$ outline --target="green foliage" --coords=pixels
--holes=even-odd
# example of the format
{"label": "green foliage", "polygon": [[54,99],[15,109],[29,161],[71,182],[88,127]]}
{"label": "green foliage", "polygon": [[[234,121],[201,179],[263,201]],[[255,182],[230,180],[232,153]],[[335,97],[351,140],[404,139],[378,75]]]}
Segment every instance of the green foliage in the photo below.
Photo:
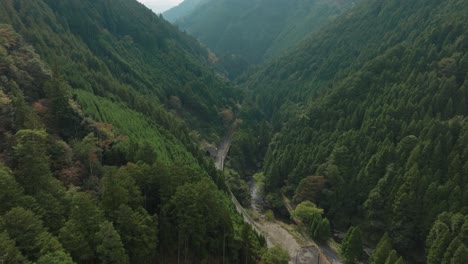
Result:
{"label": "green foliage", "polygon": [[312,219],[316,216],[321,216],[323,213],[323,209],[317,208],[317,206],[313,203],[309,201],[305,201],[305,202],[300,203],[291,214],[291,217],[295,218],[308,224],[311,223]]}
{"label": "green foliage", "polygon": [[52,124],[48,127],[55,132],[59,133],[65,138],[72,138],[81,137],[80,132],[82,132],[78,129],[80,126],[80,119],[79,115],[75,111],[70,103],[71,99],[71,95],[70,94],[71,88],[63,79],[53,78],[52,80],[48,81],[44,84],[44,88],[45,96],[50,102],[50,107],[53,114],[52,117],[53,117]]}
{"label": "green foliage", "polygon": [[49,168],[47,155],[46,154],[46,139],[47,135],[45,131],[41,130],[19,130],[16,135],[17,144],[15,147],[15,153],[18,158],[18,166],[19,168],[16,173],[19,181],[25,188],[28,193],[35,194],[42,190],[49,191],[48,187],[49,183],[48,182],[51,177],[51,173]]}
{"label": "green foliage", "polygon": [[329,222],[327,218],[322,218],[323,213],[323,209],[319,208],[313,203],[309,201],[306,201],[299,204],[294,210],[291,214],[291,218],[298,220],[302,222],[306,225],[308,231],[313,239],[323,242],[328,240],[332,236],[331,227]]}
{"label": "green foliage", "polygon": [[459,263],[465,263],[467,260],[468,262],[468,250],[466,246],[462,245],[461,245],[454,254],[452,258],[450,263],[452,264]]}
{"label": "green foliage", "polygon": [[53,177],[50,168],[46,145],[47,133],[42,130],[19,130],[16,134],[16,146],[14,147],[18,168],[15,173],[18,181],[23,187],[28,195],[32,195],[46,212],[45,223],[52,230],[57,231],[57,228],[63,224],[64,220],[64,199],[65,191],[61,183]]}
{"label": "green foliage", "polygon": [[115,263],[120,264],[124,264],[129,263],[128,257],[125,252],[122,242],[118,233],[116,232],[111,223],[107,221],[100,225],[100,230],[96,233],[97,251],[98,256],[101,262],[105,264]]}
{"label": "green foliage", "polygon": [[401,257],[401,255],[395,263],[396,264],[404,264],[405,263],[403,257]]}
{"label": "green foliage", "polygon": [[332,237],[332,233],[330,224],[328,220],[329,219],[324,218],[318,219],[320,218],[316,218],[312,223],[310,229],[312,236],[313,239],[323,242],[326,241]]}
{"label": "green foliage", "polygon": [[235,170],[226,170],[225,168],[224,173],[226,182],[230,189],[236,197],[241,204],[245,207],[249,207],[251,204],[251,199],[250,190],[248,185]]}
{"label": "green foliage", "polygon": [[104,209],[108,215],[112,216],[113,212],[117,212],[122,205],[128,206],[131,208],[135,209],[141,206],[143,198],[134,178],[132,178],[127,168],[124,167],[118,170],[111,170],[107,172],[101,180],[101,187],[100,189],[102,193],[101,196],[102,205]]}
{"label": "green foliage", "polygon": [[32,260],[34,260],[45,254],[62,249],[62,246],[54,236],[50,234],[44,226],[42,220],[31,211],[17,207],[4,214],[0,222],[0,230],[6,230],[11,239],[15,241],[18,249],[27,257]]}
{"label": "green foliage", "polygon": [[[221,108],[230,103],[234,95],[225,82],[210,70],[211,64],[208,53],[195,39],[180,31],[137,2],[125,0],[114,1],[102,0],[95,2],[68,1],[61,3],[45,0],[33,2],[21,0],[15,6],[8,2],[2,3],[2,12],[0,22],[10,24],[18,31],[33,45],[39,55],[74,89],[81,89],[102,97],[107,97],[126,105],[130,108],[146,115],[168,129],[175,126],[176,121],[160,106],[167,103],[170,96],[181,97],[182,107],[176,114],[183,117],[191,126],[210,134],[221,129],[222,124],[217,115]],[[71,121],[67,112],[63,112],[56,117]],[[68,125],[67,130],[71,132],[72,128]],[[29,16],[29,12],[34,12],[34,16]],[[44,39],[50,40],[47,44]]]}
{"label": "green foliage", "polygon": [[396,263],[398,261],[398,257],[396,251],[394,250],[392,250],[388,256],[385,262],[385,264],[389,264]]}
{"label": "green foliage", "polygon": [[263,159],[271,137],[271,128],[265,120],[265,117],[258,108],[246,99],[243,104],[238,115],[236,122],[239,126],[233,138],[230,150],[230,155],[231,159],[228,164],[228,166],[236,170],[244,177],[253,171],[257,171]]}
{"label": "green foliage", "polygon": [[127,252],[131,263],[144,263],[149,261],[154,258],[156,249],[158,244],[158,230],[157,228],[158,224],[156,216],[150,216],[146,211],[141,208],[136,211],[132,211],[132,209],[122,204],[116,213],[114,225],[119,234]]}
{"label": "green foliage", "polygon": [[[173,219],[173,223],[165,222],[171,226],[174,224],[178,232],[175,234],[178,238],[178,246],[183,248],[184,255],[193,254],[202,258],[209,250],[215,250],[219,245],[213,244],[209,244],[209,239],[217,239],[213,235],[219,232],[224,233],[229,232],[230,227],[226,226],[228,218],[230,217],[226,207],[220,195],[213,186],[213,183],[206,180],[203,180],[197,183],[183,185],[177,188],[175,194],[171,199],[168,205],[164,208],[162,221],[167,221]],[[191,246],[189,253],[187,246],[188,242]],[[166,232],[170,230],[163,230]]]}
{"label": "green foliage", "polygon": [[[78,100],[87,112],[95,117],[98,121],[112,124],[120,131],[132,139],[126,147],[130,153],[131,142],[140,142],[145,143],[143,148],[148,148],[145,142],[150,142],[157,160],[164,162],[179,161],[192,161],[193,157],[187,152],[187,148],[174,135],[163,129],[152,119],[125,106],[105,98],[95,96],[88,92],[82,91],[77,91]],[[139,160],[148,161],[150,157],[142,152],[149,152],[154,153],[150,150],[144,151],[140,150],[139,144],[134,154],[128,158],[135,162]],[[149,163],[155,162],[153,160]]]}
{"label": "green foliage", "polygon": [[[281,192],[291,197],[298,193],[298,203],[302,199],[316,199],[303,196],[313,192],[303,180],[309,175],[322,175],[326,182],[317,202],[336,229],[358,224],[363,227],[363,233],[373,241],[377,241],[387,231],[396,250],[405,254],[415,251],[422,255],[422,241],[426,240],[437,216],[444,211],[467,214],[466,197],[463,191],[467,188],[466,174],[467,118],[467,63],[466,42],[467,28],[464,17],[468,7],[463,1],[371,1],[359,2],[352,11],[336,20],[282,57],[257,69],[238,82],[252,95],[252,99],[273,129],[262,170],[266,177],[266,191],[272,194]],[[451,241],[442,241],[432,249],[447,247]],[[444,261],[439,255],[435,261]]]}
{"label": "green foliage", "polygon": [[468,217],[459,213],[457,214],[444,212],[438,216],[430,231],[426,241],[426,253],[427,263],[457,263],[452,261],[457,260],[457,261],[466,257],[463,250],[467,245],[466,234],[464,234],[464,230],[468,225]]}
{"label": "green foliage", "polygon": [[385,264],[386,259],[390,253],[391,249],[392,251],[392,246],[390,237],[389,237],[388,233],[385,233],[380,240],[372,254],[370,261],[371,264]]}
{"label": "green foliage", "polygon": [[344,259],[344,263],[358,263],[362,258],[363,247],[362,246],[361,232],[359,228],[360,227],[351,227],[348,231],[345,237],[342,242],[341,249],[341,255]]}
{"label": "green foliage", "polygon": [[[187,125],[175,116],[182,117],[193,129],[201,126],[205,136],[213,138],[224,126],[219,117],[219,109],[227,109],[235,100],[226,84],[210,70],[210,63],[206,59],[207,52],[193,39],[180,32],[134,1],[76,1],[60,2],[44,0],[32,1],[0,2],[0,20],[13,24],[0,26],[0,188],[0,251],[9,253],[0,255],[0,261],[11,263],[92,263],[133,263],[172,262],[179,248],[184,248],[184,257],[199,262],[209,262],[214,259],[235,263],[248,251],[247,257],[253,261],[259,258],[267,242],[251,229],[236,212],[227,195],[218,189],[227,190],[221,173],[216,170],[212,160],[205,159],[189,135]],[[185,217],[197,223],[195,230],[179,221],[174,213],[183,215],[184,210],[196,213]],[[190,235],[183,246],[174,234],[183,234],[182,230]],[[41,54],[44,62],[31,46],[26,44],[23,37]],[[165,102],[179,94],[175,104]],[[21,31],[22,37],[13,30]],[[137,18],[126,21],[129,16]]]}
{"label": "green foliage", "polygon": [[62,251],[55,251],[57,252],[50,253],[46,255],[44,255],[38,259],[37,264],[72,264],[74,263],[71,257],[67,254]]}
{"label": "green foliage", "polygon": [[[335,17],[351,7],[351,4],[338,1],[278,1],[272,2],[263,0],[254,2],[243,0],[228,0],[190,2],[191,7],[186,10],[188,3],[172,9],[163,15],[184,29],[193,34],[217,53],[231,55],[239,55],[252,63],[258,63],[262,61],[279,55],[284,51],[298,43],[307,35],[318,30],[328,23]],[[178,13],[184,13],[183,17],[173,15]]]}
{"label": "green foliage", "polygon": [[288,252],[283,249],[279,247],[273,247],[268,249],[265,253],[262,258],[261,263],[268,264],[287,264],[289,261],[289,256]]}
{"label": "green foliage", "polygon": [[7,232],[3,231],[0,235],[0,250],[1,254],[0,257],[0,262],[5,263],[18,264],[23,263],[27,263],[27,262],[26,258],[22,255],[20,251],[16,246],[16,242],[10,238]]}
{"label": "green foliage", "polygon": [[0,188],[2,191],[0,194],[0,215],[5,213],[15,206],[16,204],[20,203],[21,197],[24,193],[23,189],[16,181],[12,174],[11,170],[2,164],[0,162]]}
{"label": "green foliage", "polygon": [[59,238],[65,249],[70,253],[74,260],[80,262],[88,260],[94,257],[97,244],[96,243],[95,235],[99,230],[99,226],[104,220],[104,216],[102,211],[88,194],[70,190],[68,194],[71,205],[71,210],[69,218],[65,225],[61,228]]}

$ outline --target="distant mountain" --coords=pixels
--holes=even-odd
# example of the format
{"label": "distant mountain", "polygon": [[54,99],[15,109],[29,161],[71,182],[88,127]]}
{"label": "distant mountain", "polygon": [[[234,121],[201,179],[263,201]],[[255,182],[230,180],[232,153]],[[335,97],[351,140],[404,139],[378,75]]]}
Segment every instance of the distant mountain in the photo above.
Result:
{"label": "distant mountain", "polygon": [[[251,63],[258,63],[276,56],[296,44],[309,34],[316,31],[353,6],[355,1],[321,0],[313,1],[291,0],[210,0],[202,3],[186,1],[163,15],[197,38],[218,54],[231,55],[239,55]],[[177,17],[173,17],[174,13],[181,14]]]}
{"label": "distant mountain", "polygon": [[168,10],[163,13],[164,18],[168,20],[169,21],[174,22],[181,18],[185,17],[193,11],[204,3],[211,1],[212,0],[185,0],[177,6],[172,8]]}

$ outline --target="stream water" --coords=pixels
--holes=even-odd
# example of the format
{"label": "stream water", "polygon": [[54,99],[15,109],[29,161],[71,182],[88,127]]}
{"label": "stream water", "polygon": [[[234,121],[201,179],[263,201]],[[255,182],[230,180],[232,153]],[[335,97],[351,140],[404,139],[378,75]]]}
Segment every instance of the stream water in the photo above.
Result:
{"label": "stream water", "polygon": [[263,213],[264,203],[264,199],[262,193],[262,192],[259,187],[255,180],[252,177],[249,182],[249,186],[251,197],[251,206],[252,210],[260,214],[261,216]]}
{"label": "stream water", "polygon": [[[259,214],[259,219],[253,219],[242,207],[237,200],[231,193],[231,198],[237,209],[243,216],[245,221],[249,223],[260,233],[264,235],[267,241],[268,247],[278,246],[288,251],[290,258],[289,264],[304,264],[327,263],[320,260],[318,249],[309,242],[304,244],[304,241],[299,242],[284,225],[277,221],[266,221],[263,215],[263,211],[265,203],[262,192],[253,178],[249,183],[250,190],[252,201],[251,206],[253,210]],[[216,167],[220,170],[224,170],[224,160],[227,154],[231,142],[232,132],[221,143],[218,148],[218,154],[215,160]]]}

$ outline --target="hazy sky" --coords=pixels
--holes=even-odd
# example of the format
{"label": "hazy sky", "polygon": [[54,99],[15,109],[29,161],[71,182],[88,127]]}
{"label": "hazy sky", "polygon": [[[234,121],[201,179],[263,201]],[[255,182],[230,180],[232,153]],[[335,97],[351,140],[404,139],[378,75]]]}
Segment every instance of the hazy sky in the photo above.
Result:
{"label": "hazy sky", "polygon": [[144,4],[148,7],[152,9],[155,13],[161,13],[169,9],[174,6],[178,5],[180,3],[184,1],[182,0],[137,0]]}

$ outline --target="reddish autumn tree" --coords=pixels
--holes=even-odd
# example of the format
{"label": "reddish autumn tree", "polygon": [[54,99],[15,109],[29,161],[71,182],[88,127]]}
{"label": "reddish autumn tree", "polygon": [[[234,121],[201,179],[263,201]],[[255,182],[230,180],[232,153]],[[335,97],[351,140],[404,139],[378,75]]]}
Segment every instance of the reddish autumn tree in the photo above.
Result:
{"label": "reddish autumn tree", "polygon": [[322,176],[309,176],[303,179],[302,179],[297,188],[295,193],[294,200],[295,203],[300,203],[300,202],[308,200],[313,202],[317,204],[321,193],[324,188],[326,181],[324,177]]}
{"label": "reddish autumn tree", "polygon": [[222,111],[222,117],[224,125],[228,125],[233,121],[234,115],[233,111],[230,109],[226,109]]}

